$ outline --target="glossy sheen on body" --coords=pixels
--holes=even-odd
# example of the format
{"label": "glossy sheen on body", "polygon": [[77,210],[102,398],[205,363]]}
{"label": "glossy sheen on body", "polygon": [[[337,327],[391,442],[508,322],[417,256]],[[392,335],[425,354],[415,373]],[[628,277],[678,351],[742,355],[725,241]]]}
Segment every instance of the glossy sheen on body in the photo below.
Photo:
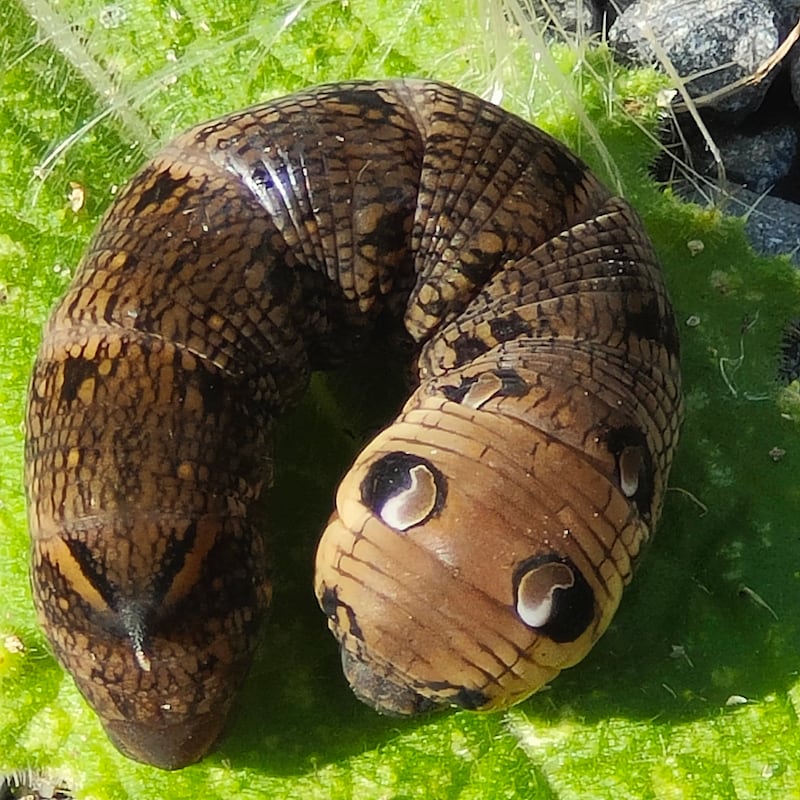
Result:
{"label": "glossy sheen on body", "polygon": [[252,505],[269,481],[271,421],[304,391],[311,371],[355,354],[376,330],[392,329],[417,343],[419,384],[397,419],[365,449],[339,487],[336,510],[318,548],[316,594],[341,647],[344,670],[357,695],[383,713],[409,714],[446,704],[489,709],[517,702],[584,655],[608,625],[637,555],[657,522],[680,421],[681,400],[677,337],[672,312],[652,248],[634,211],[607,191],[577,158],[541,131],[489,103],[440,83],[406,80],[324,85],[201,125],[174,140],[129,183],[108,211],[67,293],[48,322],[30,386],[26,450],[34,593],[39,615],[55,651],[123,753],[169,769],[200,758],[216,740],[251,659],[270,593],[264,540],[252,518]]}

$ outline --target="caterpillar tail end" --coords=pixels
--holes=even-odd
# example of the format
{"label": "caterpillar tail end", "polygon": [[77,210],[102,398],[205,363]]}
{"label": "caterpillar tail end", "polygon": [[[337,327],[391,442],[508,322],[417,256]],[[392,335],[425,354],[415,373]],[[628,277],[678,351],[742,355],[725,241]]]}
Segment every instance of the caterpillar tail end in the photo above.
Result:
{"label": "caterpillar tail end", "polygon": [[124,755],[139,762],[165,770],[181,769],[198,761],[208,753],[220,736],[226,720],[226,715],[205,714],[197,717],[188,722],[184,720],[177,724],[155,727],[151,723],[126,720],[111,720],[104,723],[105,731],[114,744]]}

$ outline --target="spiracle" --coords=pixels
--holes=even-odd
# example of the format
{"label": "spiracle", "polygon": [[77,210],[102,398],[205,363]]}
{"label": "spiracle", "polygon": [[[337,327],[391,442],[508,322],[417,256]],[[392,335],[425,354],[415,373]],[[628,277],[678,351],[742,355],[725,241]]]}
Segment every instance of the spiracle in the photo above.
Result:
{"label": "spiracle", "polygon": [[26,474],[32,541],[32,579],[37,612],[55,653],[125,755],[160,767],[177,768],[201,758],[218,738],[252,657],[271,592],[264,540],[252,505],[270,481],[271,428],[276,417],[305,391],[311,372],[355,355],[377,330],[394,330],[416,342],[418,385],[396,420],[367,446],[339,486],[335,511],[317,549],[316,593],[340,646],[346,676],[358,697],[384,713],[407,714],[445,705],[488,710],[517,702],[584,656],[609,624],[641,548],[657,524],[681,417],[678,341],[672,310],[653,249],[634,210],[600,183],[580,160],[544,132],[476,96],[435,81],[398,80],[324,85],[200,125],[172,141],[130,181],[107,212],[63,299],[48,322],[31,379],[27,415]]}

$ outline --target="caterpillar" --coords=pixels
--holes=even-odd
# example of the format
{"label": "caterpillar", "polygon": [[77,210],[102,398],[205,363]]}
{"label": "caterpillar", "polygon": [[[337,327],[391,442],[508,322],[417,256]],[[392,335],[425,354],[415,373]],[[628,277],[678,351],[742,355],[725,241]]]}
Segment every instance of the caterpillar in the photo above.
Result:
{"label": "caterpillar", "polygon": [[31,379],[26,419],[26,471],[35,605],[50,645],[122,753],[168,770],[199,760],[217,741],[253,654],[271,593],[267,553],[253,504],[271,480],[270,438],[274,420],[304,392],[311,372],[355,355],[378,330],[415,342],[418,384],[399,415],[358,457],[338,489],[335,511],[317,547],[315,591],[340,648],[345,675],[359,698],[383,713],[406,715],[445,705],[487,710],[516,703],[585,655],[610,623],[639,552],[657,524],[681,418],[679,344],[671,306],[654,251],[637,215],[561,144],[515,115],[446,84],[419,79],[327,84],[201,124],[168,143],[124,188],[106,213],[65,295],[46,325]]}

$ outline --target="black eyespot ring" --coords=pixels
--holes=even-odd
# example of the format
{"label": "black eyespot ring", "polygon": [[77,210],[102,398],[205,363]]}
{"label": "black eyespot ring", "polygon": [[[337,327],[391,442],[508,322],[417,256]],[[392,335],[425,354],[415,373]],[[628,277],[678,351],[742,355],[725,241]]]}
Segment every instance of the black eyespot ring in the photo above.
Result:
{"label": "black eyespot ring", "polygon": [[383,456],[371,464],[360,486],[362,503],[383,520],[388,526],[401,531],[423,523],[442,510],[447,497],[447,482],[442,472],[429,461],[417,455],[396,451]]}
{"label": "black eyespot ring", "polygon": [[634,502],[641,516],[645,521],[650,519],[654,497],[654,464],[644,432],[633,425],[608,430],[605,435],[606,444],[609,452],[613,454],[617,462],[617,481],[625,496]]}
{"label": "black eyespot ring", "polygon": [[521,620],[528,626],[557,643],[566,643],[574,641],[583,634],[595,617],[596,605],[593,591],[582,574],[568,557],[552,553],[531,558],[518,565],[514,573],[513,584],[516,611]]}

